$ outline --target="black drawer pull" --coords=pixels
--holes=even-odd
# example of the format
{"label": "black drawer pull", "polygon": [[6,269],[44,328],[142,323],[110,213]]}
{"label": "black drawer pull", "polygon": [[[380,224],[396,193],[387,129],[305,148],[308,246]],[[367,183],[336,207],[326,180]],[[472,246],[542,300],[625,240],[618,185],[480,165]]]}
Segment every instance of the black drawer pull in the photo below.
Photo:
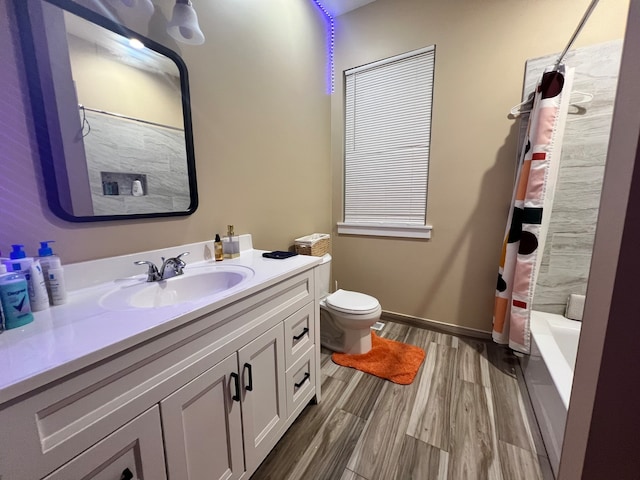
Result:
{"label": "black drawer pull", "polygon": [[248,386],[247,384],[246,389],[247,391],[251,391],[253,390],[252,371],[252,365],[248,363],[244,363],[244,368],[248,370],[249,375],[248,382]]}
{"label": "black drawer pull", "polygon": [[305,336],[309,331],[309,328],[305,327],[302,332],[302,333],[296,336],[293,336],[293,340],[295,341],[299,340]]}
{"label": "black drawer pull", "polygon": [[133,474],[129,468],[125,468],[121,475],[120,480],[132,480],[133,478]]}
{"label": "black drawer pull", "polygon": [[233,372],[229,376],[234,379],[235,387],[235,393],[232,397],[232,400],[236,401],[240,401],[240,387],[239,376],[237,373]]}
{"label": "black drawer pull", "polygon": [[294,386],[297,390],[298,389],[309,379],[310,379],[310,373],[308,372],[306,372],[303,378],[299,383],[295,383]]}

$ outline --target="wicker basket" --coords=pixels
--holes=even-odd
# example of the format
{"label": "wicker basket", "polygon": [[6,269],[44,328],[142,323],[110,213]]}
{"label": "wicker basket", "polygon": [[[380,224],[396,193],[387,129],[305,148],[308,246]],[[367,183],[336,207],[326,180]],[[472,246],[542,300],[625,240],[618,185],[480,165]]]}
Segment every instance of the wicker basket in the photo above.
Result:
{"label": "wicker basket", "polygon": [[295,249],[298,254],[314,256],[323,256],[324,254],[328,253],[330,245],[330,234],[314,233],[314,234],[295,239]]}

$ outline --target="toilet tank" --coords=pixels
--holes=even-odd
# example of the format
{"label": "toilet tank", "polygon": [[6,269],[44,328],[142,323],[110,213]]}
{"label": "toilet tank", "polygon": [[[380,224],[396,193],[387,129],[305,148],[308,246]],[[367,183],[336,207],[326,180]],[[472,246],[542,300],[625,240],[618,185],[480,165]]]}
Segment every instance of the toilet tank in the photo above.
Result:
{"label": "toilet tank", "polygon": [[331,260],[332,258],[330,254],[326,254],[322,256],[322,263],[318,266],[319,270],[319,279],[320,277],[319,288],[320,298],[324,298],[329,294],[330,290],[331,268]]}

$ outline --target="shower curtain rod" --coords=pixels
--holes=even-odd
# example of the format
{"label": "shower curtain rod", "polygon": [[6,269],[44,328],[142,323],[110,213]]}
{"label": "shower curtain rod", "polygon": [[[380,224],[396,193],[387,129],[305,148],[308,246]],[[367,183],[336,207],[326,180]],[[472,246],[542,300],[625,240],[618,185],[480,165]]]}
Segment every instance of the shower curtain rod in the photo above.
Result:
{"label": "shower curtain rod", "polygon": [[181,131],[185,130],[172,126],[163,124],[145,120],[112,112],[107,111],[84,106],[83,104],[78,104],[79,109],[93,112],[115,117],[130,120],[149,125],[161,127],[172,130]]}
{"label": "shower curtain rod", "polygon": [[568,51],[571,47],[580,33],[597,4],[600,0],[593,0],[585,12],[581,20],[573,34],[568,43],[560,55],[555,65],[554,69],[557,69],[559,67]]}

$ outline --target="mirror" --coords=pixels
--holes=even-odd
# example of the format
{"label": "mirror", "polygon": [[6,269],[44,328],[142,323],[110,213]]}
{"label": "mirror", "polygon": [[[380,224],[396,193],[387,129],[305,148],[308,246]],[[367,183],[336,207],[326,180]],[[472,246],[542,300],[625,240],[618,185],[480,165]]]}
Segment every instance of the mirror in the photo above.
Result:
{"label": "mirror", "polygon": [[[15,0],[39,153],[41,160],[48,204],[53,212],[64,220],[78,222],[184,215],[192,214],[198,206],[187,72],[186,67],[176,53],[70,0]],[[141,43],[132,47],[131,38]]]}

